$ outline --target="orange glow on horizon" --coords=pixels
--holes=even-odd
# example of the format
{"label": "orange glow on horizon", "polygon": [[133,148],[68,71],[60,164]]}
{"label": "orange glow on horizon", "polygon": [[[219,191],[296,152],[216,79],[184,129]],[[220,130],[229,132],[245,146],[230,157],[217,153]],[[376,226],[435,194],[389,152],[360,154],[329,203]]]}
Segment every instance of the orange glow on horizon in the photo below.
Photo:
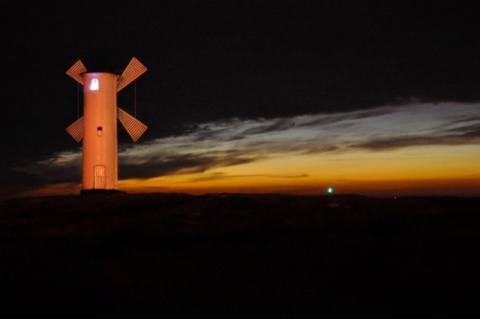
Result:
{"label": "orange glow on horizon", "polygon": [[248,164],[232,166],[201,173],[164,176],[145,180],[124,180],[120,182],[120,188],[134,192],[183,192],[195,194],[222,192],[263,193],[267,192],[302,194],[325,194],[327,187],[332,184],[338,193],[350,193],[379,195],[384,194],[435,194],[480,195],[480,170],[472,152],[480,159],[480,152],[469,146],[458,146],[456,152],[447,152],[441,148],[415,147],[405,150],[400,150],[386,154],[374,154],[366,152],[360,152],[338,155],[309,156],[305,155],[293,157],[272,159]]}
{"label": "orange glow on horizon", "polygon": [[[436,195],[480,196],[480,152],[478,132],[480,114],[478,104],[409,104],[404,107],[387,107],[366,111],[357,111],[348,113],[308,115],[287,119],[248,121],[235,120],[206,124],[197,130],[181,136],[158,139],[123,151],[123,164],[119,164],[120,178],[124,169],[131,172],[125,176],[153,176],[148,178],[119,179],[118,190],[135,193],[144,192],[180,192],[198,194],[232,192],[255,193],[325,194],[328,187],[333,187],[336,194],[352,193],[377,196]],[[79,194],[80,185],[64,184],[52,184],[22,194]],[[79,156],[69,151],[56,155],[55,164],[66,169],[79,162]],[[41,165],[52,165],[52,161],[44,161]]]}

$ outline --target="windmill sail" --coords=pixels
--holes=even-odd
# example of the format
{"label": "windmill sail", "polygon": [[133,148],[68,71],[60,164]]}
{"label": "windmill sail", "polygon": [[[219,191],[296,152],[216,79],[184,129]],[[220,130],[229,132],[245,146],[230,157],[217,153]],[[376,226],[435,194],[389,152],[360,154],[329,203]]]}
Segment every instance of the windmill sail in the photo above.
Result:
{"label": "windmill sail", "polygon": [[84,118],[83,116],[66,128],[67,132],[78,142],[80,142],[81,141],[83,137],[84,125]]}
{"label": "windmill sail", "polygon": [[140,138],[147,129],[148,127],[144,124],[123,110],[121,108],[117,107],[117,115],[119,120],[125,128],[132,139],[135,142]]}
{"label": "windmill sail", "polygon": [[73,78],[75,80],[79,83],[83,85],[84,83],[84,81],[82,75],[84,73],[87,71],[81,60],[79,60],[68,70],[67,70],[66,74]]}
{"label": "windmill sail", "polygon": [[116,106],[117,92],[134,81],[147,70],[145,66],[133,57],[121,76],[114,72],[87,71],[80,59],[65,73],[83,86],[84,103],[83,110],[83,116],[66,128],[67,132],[78,142],[82,142],[82,187],[81,194],[110,191],[118,188],[118,128],[117,119],[121,122],[132,139],[136,142],[146,130],[147,126],[123,110]]}
{"label": "windmill sail", "polygon": [[139,60],[137,60],[134,56],[120,77],[117,82],[117,93],[129,84],[135,80],[141,75],[148,70],[147,69]]}

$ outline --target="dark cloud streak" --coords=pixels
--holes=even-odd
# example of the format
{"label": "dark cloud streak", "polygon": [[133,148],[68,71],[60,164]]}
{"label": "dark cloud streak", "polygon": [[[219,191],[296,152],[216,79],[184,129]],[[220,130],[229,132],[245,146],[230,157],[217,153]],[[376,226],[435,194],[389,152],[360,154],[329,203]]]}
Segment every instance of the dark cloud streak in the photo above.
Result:
{"label": "dark cloud streak", "polygon": [[415,146],[434,146],[449,145],[454,146],[470,144],[476,144],[480,143],[480,125],[476,124],[471,126],[445,130],[453,134],[442,134],[431,136],[418,135],[399,137],[395,137],[375,139],[370,140],[364,143],[356,144],[349,146],[353,148],[367,149],[373,151],[386,151]]}
{"label": "dark cloud streak", "polygon": [[292,178],[296,179],[300,178],[304,178],[308,177],[308,174],[283,175],[281,174],[276,175],[272,174],[259,174],[231,175],[227,175],[223,173],[219,172],[218,172],[211,174],[207,174],[207,176],[196,178],[192,178],[191,181],[194,182],[215,181],[220,180],[229,179],[228,180],[240,178],[260,178],[258,177],[265,178]]}
{"label": "dark cloud streak", "polygon": [[120,164],[122,168],[119,174],[119,178],[125,179],[132,178],[150,178],[160,176],[175,174],[184,174],[201,173],[213,168],[244,164],[259,160],[259,158],[243,154],[239,152],[238,154],[218,154],[216,157],[215,154],[202,154],[198,155],[188,154],[179,154],[174,156],[160,157],[148,162],[140,164],[131,163],[130,161],[124,161],[120,158]]}

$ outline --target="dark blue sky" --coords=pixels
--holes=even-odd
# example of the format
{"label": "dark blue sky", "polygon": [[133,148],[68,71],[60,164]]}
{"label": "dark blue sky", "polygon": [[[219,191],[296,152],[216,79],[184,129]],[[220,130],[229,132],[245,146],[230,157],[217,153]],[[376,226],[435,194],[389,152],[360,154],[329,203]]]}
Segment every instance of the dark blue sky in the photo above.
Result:
{"label": "dark blue sky", "polygon": [[[412,98],[427,102],[456,101],[476,102],[480,96],[480,53],[478,16],[474,8],[456,1],[393,1],[315,1],[313,5],[306,1],[223,1],[213,4],[202,1],[94,1],[36,2],[17,1],[4,4],[1,12],[2,52],[1,104],[4,111],[1,117],[2,143],[1,172],[2,184],[37,182],[32,176],[24,176],[10,170],[13,166],[49,157],[53,153],[78,147],[64,129],[77,118],[77,83],[65,75],[65,71],[80,58],[88,70],[122,70],[134,55],[149,69],[136,83],[137,117],[150,126],[143,141],[181,134],[194,130],[197,124],[236,117],[241,119],[276,118],[331,112],[351,111],[391,104],[400,104]],[[134,86],[129,86],[118,95],[119,106],[129,112],[134,112]],[[120,143],[129,143],[125,132],[120,132]]]}

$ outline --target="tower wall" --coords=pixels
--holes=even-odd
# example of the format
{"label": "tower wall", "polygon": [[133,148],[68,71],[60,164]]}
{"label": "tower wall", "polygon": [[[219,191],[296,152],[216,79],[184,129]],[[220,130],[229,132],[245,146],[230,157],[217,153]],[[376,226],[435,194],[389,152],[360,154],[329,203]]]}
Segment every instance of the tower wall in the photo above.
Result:
{"label": "tower wall", "polygon": [[82,190],[109,190],[117,188],[118,180],[117,116],[117,101],[116,90],[118,75],[110,73],[83,73],[84,87],[84,124],[82,168]]}

